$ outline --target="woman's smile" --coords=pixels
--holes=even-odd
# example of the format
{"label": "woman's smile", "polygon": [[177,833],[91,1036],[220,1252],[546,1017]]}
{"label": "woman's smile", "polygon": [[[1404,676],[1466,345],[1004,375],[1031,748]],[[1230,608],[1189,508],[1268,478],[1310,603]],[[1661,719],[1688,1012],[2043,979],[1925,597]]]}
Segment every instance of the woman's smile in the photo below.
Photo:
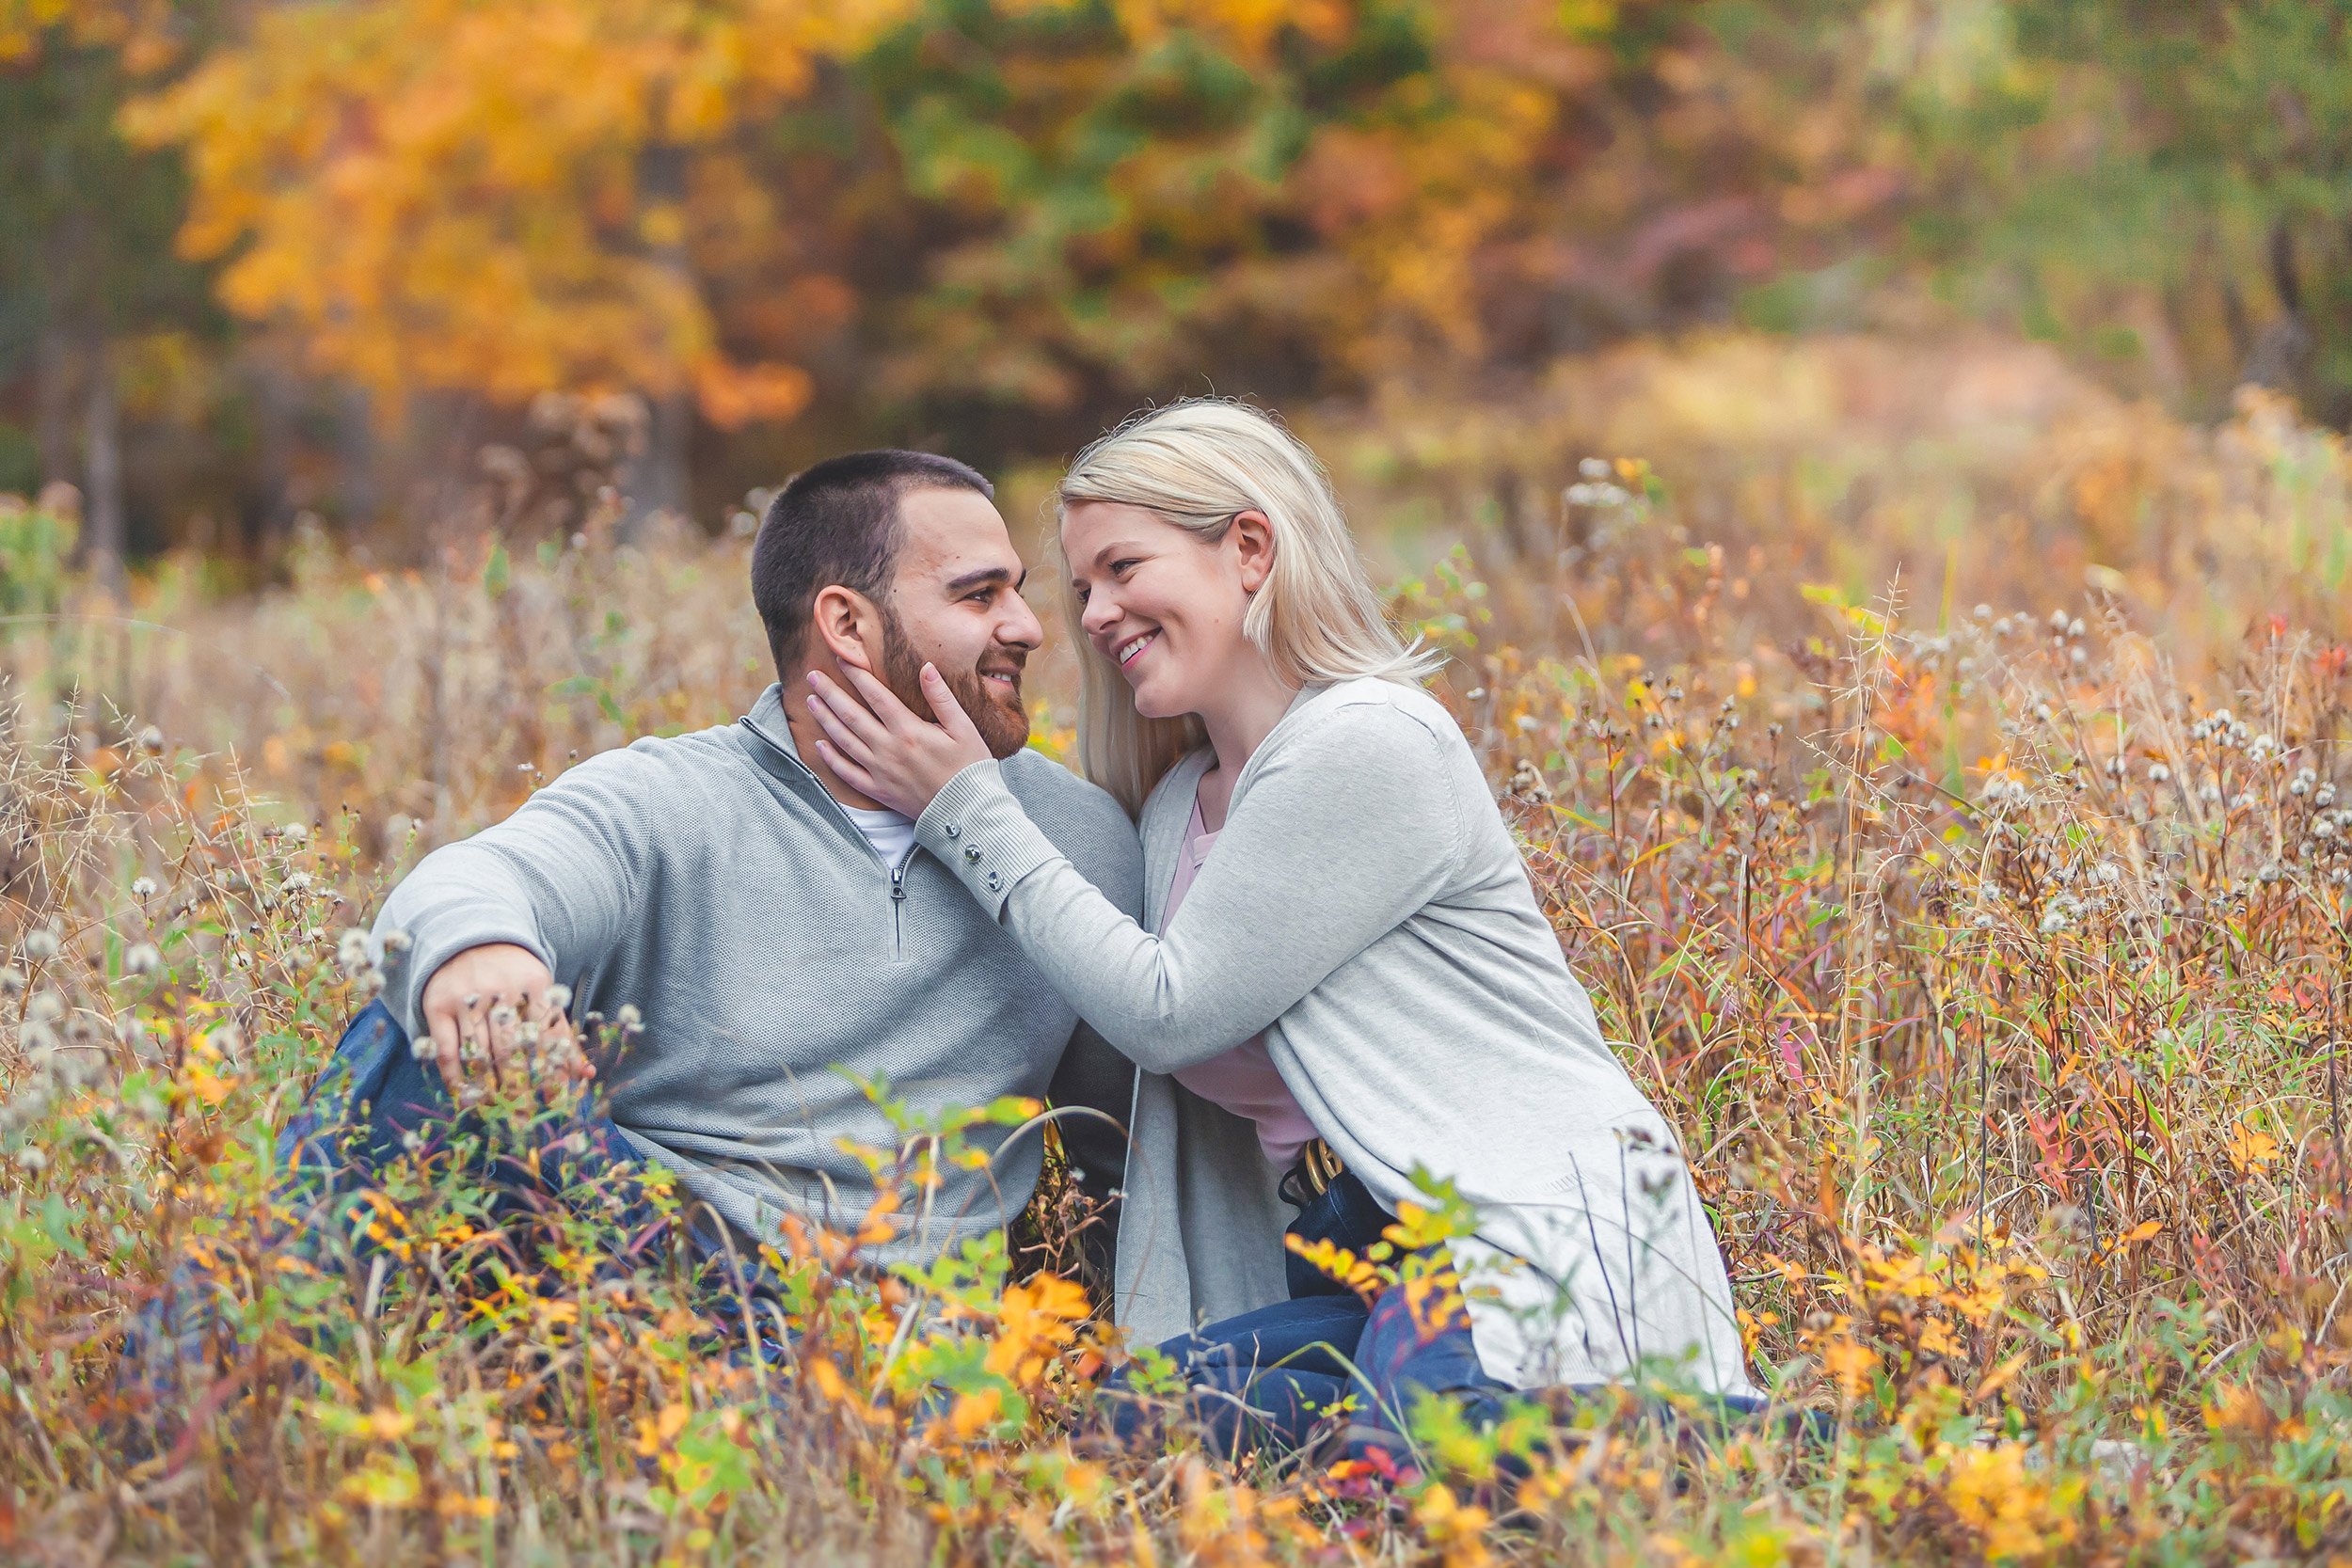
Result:
{"label": "woman's smile", "polygon": [[1157,628],[1130,638],[1117,646],[1114,657],[1122,670],[1127,669],[1143,651],[1159,637]]}

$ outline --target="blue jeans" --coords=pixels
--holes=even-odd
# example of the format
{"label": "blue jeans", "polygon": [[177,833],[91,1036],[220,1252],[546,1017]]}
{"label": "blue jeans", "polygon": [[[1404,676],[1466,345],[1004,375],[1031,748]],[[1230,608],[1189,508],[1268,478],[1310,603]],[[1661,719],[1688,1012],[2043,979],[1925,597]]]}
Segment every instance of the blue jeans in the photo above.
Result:
{"label": "blue jeans", "polygon": [[[1212,1451],[1230,1459],[1254,1450],[1295,1451],[1346,1402],[1345,1424],[1375,1433],[1399,1434],[1414,1402],[1424,1395],[1461,1396],[1472,1402],[1472,1418],[1498,1414],[1507,1387],[1481,1367],[1466,1323],[1429,1330],[1416,1322],[1401,1288],[1391,1288],[1368,1305],[1352,1291],[1299,1295],[1202,1328],[1162,1344],[1190,1386],[1180,1410]],[[1152,1413],[1130,1399],[1120,1399],[1113,1417],[1113,1431],[1130,1442],[1152,1431]]]}
{"label": "blue jeans", "polygon": [[[740,1340],[744,1307],[774,1288],[754,1249],[707,1213],[691,1222],[660,1211],[636,1179],[644,1164],[612,1119],[585,1106],[566,1116],[544,1115],[516,1131],[500,1117],[457,1108],[434,1060],[419,1060],[398,1022],[379,1001],[362,1010],[344,1032],[329,1063],[278,1136],[277,1206],[288,1217],[267,1242],[275,1251],[318,1267],[334,1267],[342,1249],[362,1259],[383,1254],[376,1210],[362,1195],[382,1188],[405,1160],[468,1174],[487,1201],[469,1220],[525,1272],[533,1272],[534,1232],[568,1216],[591,1218],[618,1239],[600,1260],[600,1273],[621,1277],[683,1250],[699,1299]],[[141,1374],[151,1378],[195,1362],[219,1329],[203,1273],[185,1263],[176,1270],[167,1295],[143,1316],[127,1347]],[[762,1322],[758,1331],[772,1337],[774,1323]]]}
{"label": "blue jeans", "polygon": [[[742,1270],[754,1289],[763,1285],[755,1249],[707,1212],[691,1216],[663,1212],[637,1180],[644,1163],[614,1122],[586,1102],[566,1116],[540,1115],[516,1133],[491,1117],[455,1106],[435,1059],[418,1057],[405,1032],[380,1001],[358,1014],[300,1110],[283,1127],[278,1144],[282,1202],[309,1206],[307,1228],[336,1222],[350,1235],[349,1202],[404,1159],[449,1160],[473,1176],[486,1193],[501,1243],[512,1246],[532,1225],[575,1213],[608,1227],[619,1236],[605,1260],[616,1274],[657,1260],[673,1245],[682,1243],[693,1264]],[[298,1235],[294,1245],[308,1251],[315,1242]]]}
{"label": "blue jeans", "polygon": [[[1424,1394],[1465,1394],[1500,1408],[1497,1396],[1508,1390],[1480,1367],[1465,1318],[1444,1326],[1417,1323],[1400,1289],[1391,1289],[1370,1303],[1295,1253],[1288,1253],[1285,1271],[1290,1298],[1197,1330],[1162,1344],[1190,1386],[1182,1410],[1213,1450],[1230,1458],[1251,1449],[1295,1450],[1320,1423],[1344,1411],[1352,1427],[1395,1435],[1415,1399]],[[1301,1206],[1286,1231],[1308,1243],[1328,1242],[1361,1258],[1393,1220],[1355,1174],[1343,1171],[1318,1195],[1287,1186],[1284,1194]],[[1114,1417],[1114,1428],[1129,1439],[1142,1434],[1150,1418],[1127,1401]]]}

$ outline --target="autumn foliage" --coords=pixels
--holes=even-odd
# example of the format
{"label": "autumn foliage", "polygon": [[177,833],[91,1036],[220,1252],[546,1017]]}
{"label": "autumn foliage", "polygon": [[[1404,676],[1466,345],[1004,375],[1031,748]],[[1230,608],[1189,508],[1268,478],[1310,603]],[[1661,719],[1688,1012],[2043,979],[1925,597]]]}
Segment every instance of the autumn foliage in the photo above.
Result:
{"label": "autumn foliage", "polygon": [[[1450,546],[1415,532],[1423,472],[1354,467],[1363,431],[1323,431],[1375,546],[1403,558],[1394,611],[1453,657],[1438,689],[1470,734],[1605,1032],[1677,1126],[1724,1243],[1751,1360],[1784,1418],[1729,1432],[1628,1394],[1524,1402],[1490,1430],[1424,1407],[1402,1453],[1232,1466],[1203,1453],[1183,1422],[1134,1448],[1103,1441],[1101,1377],[1129,1356],[1083,1284],[1084,1198],[1055,1175],[1008,1239],[875,1279],[853,1266],[876,1213],[777,1238],[787,1335],[745,1338],[658,1263],[616,1273],[590,1204],[524,1238],[485,1226],[480,1193],[426,1154],[370,1198],[367,1249],[316,1273],[268,1249],[269,1138],[373,980],[363,916],[421,848],[501,815],[572,759],[644,733],[723,721],[758,687],[766,650],[741,604],[744,544],[675,532],[616,543],[612,506],[565,539],[506,540],[465,510],[429,566],[383,570],[307,539],[286,590],[222,602],[182,562],[143,578],[130,626],[63,564],[70,531],[35,511],[0,510],[8,705],[0,768],[0,1368],[18,1397],[0,1408],[0,1539],[13,1557],[722,1560],[778,1555],[884,1561],[1708,1561],[2164,1562],[2345,1551],[2344,1091],[2351,515],[2344,443],[2260,395],[2212,429],[2163,424],[2086,394],[2004,460],[1975,401],[1973,449],[1844,411],[1791,473],[1773,465],[1801,411],[1690,404],[1689,361],[1609,365],[1615,416],[1661,444],[1565,458],[1555,504],[1515,519],[1494,503]],[[161,1399],[117,1381],[128,1314],[193,1256],[217,1283],[234,1335]],[[1949,577],[1843,586],[1840,566],[1917,552],[1915,498],[1962,481],[2003,512],[1948,551]],[[877,1086],[905,1141],[862,1150],[887,1190],[912,1195],[973,1126],[1034,1107],[934,1107]],[[1067,668],[1038,659],[1040,744],[1068,749]],[[1779,360],[1756,387],[1832,385],[1869,352]],[[1695,362],[1708,389],[1743,385],[1728,345]],[[1434,457],[1444,432],[1398,426],[1385,447]],[[1989,379],[1961,354],[1938,385]],[[1537,420],[1518,461],[1545,471]]]}

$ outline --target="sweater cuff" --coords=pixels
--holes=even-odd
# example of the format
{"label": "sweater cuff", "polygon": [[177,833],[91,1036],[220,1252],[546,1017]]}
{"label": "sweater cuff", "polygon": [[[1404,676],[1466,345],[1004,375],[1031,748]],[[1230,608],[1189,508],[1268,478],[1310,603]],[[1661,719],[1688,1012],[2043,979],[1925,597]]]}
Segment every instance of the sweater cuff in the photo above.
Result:
{"label": "sweater cuff", "polygon": [[1060,852],[1030,820],[1006,784],[997,762],[991,760],[971,764],[949,780],[916,821],[916,841],[953,872],[993,918],[1001,919],[1003,907],[1013,887],[1032,871],[1061,858]]}
{"label": "sweater cuff", "polygon": [[[423,993],[439,968],[461,954],[478,946],[503,943],[527,949],[554,974],[554,958],[536,935],[503,923],[491,914],[464,921],[437,920],[430,934],[408,933],[411,946],[396,964],[387,964],[389,982],[383,999],[412,1042],[428,1033],[422,1012]],[[379,942],[397,925],[388,917],[379,919],[373,932]]]}

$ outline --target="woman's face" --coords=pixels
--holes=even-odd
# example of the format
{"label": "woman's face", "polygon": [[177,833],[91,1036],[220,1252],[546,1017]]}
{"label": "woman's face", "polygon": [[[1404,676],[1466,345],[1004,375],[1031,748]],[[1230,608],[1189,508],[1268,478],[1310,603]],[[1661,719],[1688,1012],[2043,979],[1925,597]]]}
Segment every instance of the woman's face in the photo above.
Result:
{"label": "woman's face", "polygon": [[1082,628],[1095,648],[1112,661],[1131,686],[1138,714],[1156,719],[1197,713],[1231,685],[1237,661],[1260,657],[1242,628],[1250,594],[1263,582],[1271,557],[1270,531],[1263,513],[1244,512],[1214,545],[1140,507],[1114,502],[1081,502],[1067,508],[1060,536],[1073,588],[1084,607]]}

